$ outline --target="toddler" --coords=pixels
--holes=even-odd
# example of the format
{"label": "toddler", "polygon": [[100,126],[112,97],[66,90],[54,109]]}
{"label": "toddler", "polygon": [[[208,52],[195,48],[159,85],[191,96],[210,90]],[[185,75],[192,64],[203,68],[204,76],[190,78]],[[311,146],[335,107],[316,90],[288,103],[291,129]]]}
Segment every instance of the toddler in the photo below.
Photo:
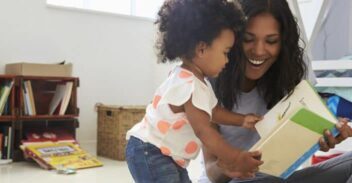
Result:
{"label": "toddler", "polygon": [[225,0],[166,0],[158,13],[156,24],[158,25],[159,37],[157,45],[161,62],[172,62],[181,60],[182,64],[173,68],[168,77],[155,92],[152,103],[147,106],[146,114],[143,120],[127,132],[128,143],[126,149],[126,158],[130,172],[137,183],[185,183],[190,182],[186,168],[190,160],[196,158],[202,144],[217,156],[222,166],[232,171],[245,172],[254,172],[262,162],[258,158],[261,152],[247,152],[231,147],[211,125],[213,123],[241,126],[247,128],[254,128],[254,124],[262,118],[255,115],[245,115],[233,113],[219,106],[218,102],[207,77],[216,77],[222,70],[228,61],[228,54],[232,48],[235,41],[235,30],[242,25],[242,15],[232,2]]}

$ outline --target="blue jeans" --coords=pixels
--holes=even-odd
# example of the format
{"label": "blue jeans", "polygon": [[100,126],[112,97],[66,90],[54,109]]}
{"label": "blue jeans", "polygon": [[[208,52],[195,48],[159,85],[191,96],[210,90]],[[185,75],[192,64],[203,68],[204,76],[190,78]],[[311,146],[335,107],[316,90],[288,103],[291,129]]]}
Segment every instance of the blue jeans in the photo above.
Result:
{"label": "blue jeans", "polygon": [[175,163],[171,157],[162,154],[159,148],[149,143],[145,143],[139,139],[135,137],[131,136],[127,144],[126,149],[126,158],[129,170],[133,178],[136,183],[191,183],[187,170],[181,167]]}

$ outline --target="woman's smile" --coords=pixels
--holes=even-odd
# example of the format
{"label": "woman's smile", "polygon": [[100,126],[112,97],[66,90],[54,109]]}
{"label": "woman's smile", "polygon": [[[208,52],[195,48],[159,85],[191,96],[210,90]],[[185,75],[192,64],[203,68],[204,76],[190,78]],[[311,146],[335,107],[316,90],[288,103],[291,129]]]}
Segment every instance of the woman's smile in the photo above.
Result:
{"label": "woman's smile", "polygon": [[258,67],[262,65],[265,61],[265,59],[248,59],[249,63],[254,66]]}

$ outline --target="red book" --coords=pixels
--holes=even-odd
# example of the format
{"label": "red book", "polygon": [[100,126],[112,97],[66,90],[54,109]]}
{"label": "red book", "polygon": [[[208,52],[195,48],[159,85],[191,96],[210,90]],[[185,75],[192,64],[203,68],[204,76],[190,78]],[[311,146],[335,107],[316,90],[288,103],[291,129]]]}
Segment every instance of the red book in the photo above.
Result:
{"label": "red book", "polygon": [[71,135],[67,130],[58,128],[54,128],[52,129],[36,129],[28,130],[25,134],[26,140],[22,140],[23,145],[36,143],[51,142],[70,142],[77,143],[72,133]]}

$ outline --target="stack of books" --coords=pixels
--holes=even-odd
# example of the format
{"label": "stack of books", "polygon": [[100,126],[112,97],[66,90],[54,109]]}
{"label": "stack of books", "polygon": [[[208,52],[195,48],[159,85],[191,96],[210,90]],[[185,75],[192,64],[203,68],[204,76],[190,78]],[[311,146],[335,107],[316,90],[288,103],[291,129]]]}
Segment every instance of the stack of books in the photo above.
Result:
{"label": "stack of books", "polygon": [[63,129],[48,129],[42,130],[35,129],[27,131],[26,136],[27,140],[22,141],[21,149],[23,150],[26,159],[31,159],[38,163],[42,168],[47,169],[60,169],[64,168],[79,169],[95,167],[98,167],[103,165],[97,158],[91,155],[82,149],[80,147],[74,137],[68,133]]}

